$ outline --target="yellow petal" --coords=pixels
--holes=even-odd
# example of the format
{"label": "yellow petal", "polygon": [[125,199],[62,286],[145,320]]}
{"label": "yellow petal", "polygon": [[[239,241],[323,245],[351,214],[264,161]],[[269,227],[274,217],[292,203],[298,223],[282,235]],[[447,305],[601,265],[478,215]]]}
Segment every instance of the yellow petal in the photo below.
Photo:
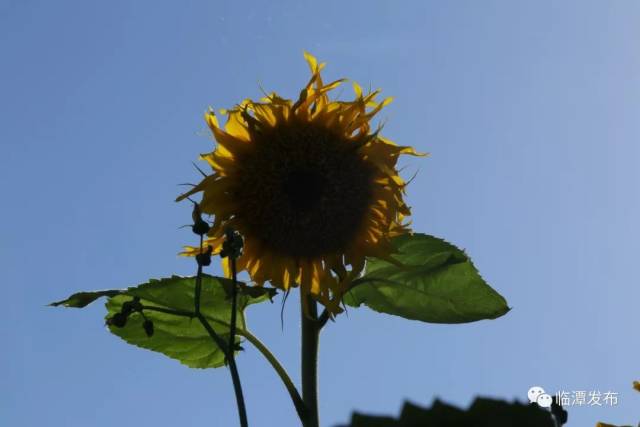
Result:
{"label": "yellow petal", "polygon": [[362,93],[363,95],[362,88],[357,82],[353,81],[352,84],[354,92],[357,98],[362,98]]}
{"label": "yellow petal", "polygon": [[317,58],[305,50],[304,53],[303,51],[304,57],[308,64],[310,68],[312,73],[316,73],[318,71],[318,67]]}
{"label": "yellow petal", "polygon": [[240,112],[236,110],[232,110],[228,112],[228,119],[225,128],[226,132],[235,137],[249,142],[250,138],[246,122],[244,120]]}

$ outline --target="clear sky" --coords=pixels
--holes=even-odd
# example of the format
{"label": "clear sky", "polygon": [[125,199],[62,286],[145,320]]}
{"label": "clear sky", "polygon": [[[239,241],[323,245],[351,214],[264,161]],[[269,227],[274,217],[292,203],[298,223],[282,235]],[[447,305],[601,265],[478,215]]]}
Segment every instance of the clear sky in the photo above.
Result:
{"label": "clear sky", "polygon": [[[444,237],[467,250],[487,281],[507,298],[513,310],[501,319],[464,325],[429,325],[375,313],[365,308],[353,309],[323,332],[320,357],[322,426],[347,422],[352,410],[397,414],[405,398],[427,406],[435,397],[466,407],[475,395],[525,400],[528,387],[538,384],[548,390],[619,392],[617,407],[569,407],[571,427],[585,427],[601,421],[632,424],[640,420],[640,394],[631,391],[631,381],[640,378],[638,255],[640,251],[640,168],[640,3],[632,0],[572,1],[289,1],[273,2],[29,1],[0,1],[0,184],[3,198],[0,227],[0,260],[4,303],[0,316],[0,424],[8,426],[237,426],[236,411],[228,371],[193,371],[164,356],[127,345],[104,328],[102,302],[84,310],[45,308],[45,304],[79,290],[124,287],[155,277],[193,273],[193,260],[176,257],[182,244],[194,242],[190,231],[177,227],[189,222],[190,206],[173,202],[181,183],[199,177],[190,162],[213,147],[201,115],[208,106],[229,107],[247,97],[260,97],[259,85],[294,98],[309,76],[301,53],[306,49],[327,63],[326,80],[346,76],[396,99],[382,114],[387,138],[432,153],[430,158],[405,160],[405,177],[419,173],[407,191],[416,230]],[[296,414],[280,381],[250,345],[238,359],[252,426],[296,426]],[[276,352],[298,381],[299,317],[293,299],[287,303],[282,332],[279,299],[248,312],[249,327]]]}

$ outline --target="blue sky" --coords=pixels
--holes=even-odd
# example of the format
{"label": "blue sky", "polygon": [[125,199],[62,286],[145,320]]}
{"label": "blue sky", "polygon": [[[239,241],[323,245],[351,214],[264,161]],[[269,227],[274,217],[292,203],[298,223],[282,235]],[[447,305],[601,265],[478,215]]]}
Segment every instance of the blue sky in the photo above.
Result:
{"label": "blue sky", "polygon": [[[191,370],[163,356],[127,345],[104,329],[102,303],[84,310],[54,309],[44,305],[78,290],[123,287],[172,273],[192,274],[193,262],[175,255],[193,236],[177,227],[189,221],[189,205],[173,203],[181,182],[198,179],[190,162],[212,146],[201,115],[210,104],[218,109],[261,94],[258,85],[294,98],[309,76],[301,54],[306,48],[327,63],[326,79],[348,77],[396,98],[382,114],[386,137],[431,153],[430,158],[405,160],[407,177],[419,171],[408,191],[415,229],[445,238],[468,251],[487,281],[507,298],[513,310],[501,319],[465,325],[428,325],[354,308],[323,332],[320,357],[322,426],[348,421],[352,410],[396,414],[405,399],[426,405],[435,397],[466,407],[475,395],[524,400],[532,384],[553,391],[598,390],[620,393],[615,407],[570,407],[570,426],[590,426],[599,420],[631,425],[640,419],[640,396],[629,387],[640,375],[638,321],[640,290],[635,269],[640,248],[639,159],[640,155],[640,3],[632,1],[412,1],[152,2],[14,1],[0,2],[0,118],[0,182],[4,199],[0,225],[0,253],[3,281],[0,424],[9,426],[236,425],[236,412],[228,372]],[[296,415],[281,384],[256,351],[249,349],[238,358],[252,426],[295,426]],[[298,381],[299,318],[293,299],[285,308],[285,331],[281,331],[279,301],[250,309],[248,322],[255,334],[269,344]]]}

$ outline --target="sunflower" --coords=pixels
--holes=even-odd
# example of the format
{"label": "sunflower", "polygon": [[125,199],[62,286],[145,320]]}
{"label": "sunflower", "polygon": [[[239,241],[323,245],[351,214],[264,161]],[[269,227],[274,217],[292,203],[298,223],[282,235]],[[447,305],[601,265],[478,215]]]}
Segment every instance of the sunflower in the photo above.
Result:
{"label": "sunflower", "polygon": [[[202,191],[201,211],[215,218],[204,245],[217,254],[221,249],[226,229],[230,227],[244,235],[245,242],[243,254],[237,259],[237,269],[248,273],[252,281],[261,286],[266,282],[285,290],[298,285],[304,295],[311,295],[333,314],[340,312],[339,302],[349,283],[364,270],[366,257],[389,259],[392,249],[389,238],[410,231],[405,220],[411,211],[403,200],[406,184],[397,172],[396,163],[401,154],[419,155],[410,147],[398,146],[371,129],[371,120],[392,98],[376,101],[379,90],[364,95],[360,86],[354,82],[355,100],[346,102],[329,99],[328,93],[338,87],[344,79],[325,84],[320,76],[324,65],[305,52],[312,76],[294,103],[273,93],[258,101],[247,99],[232,109],[220,111],[228,117],[224,129],[220,127],[216,114],[211,110],[204,115],[217,143],[213,152],[201,155],[201,160],[207,161],[214,171],[189,191],[178,197],[177,202]],[[186,247],[184,255],[196,255],[201,248]],[[228,259],[223,258],[223,267],[228,275]]]}

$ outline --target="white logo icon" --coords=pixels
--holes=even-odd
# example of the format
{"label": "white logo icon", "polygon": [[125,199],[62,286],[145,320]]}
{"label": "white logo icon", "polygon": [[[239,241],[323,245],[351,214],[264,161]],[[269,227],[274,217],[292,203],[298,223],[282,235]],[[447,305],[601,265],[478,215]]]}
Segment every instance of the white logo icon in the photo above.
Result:
{"label": "white logo icon", "polygon": [[530,403],[534,403],[538,404],[541,408],[547,408],[551,407],[553,399],[549,394],[546,394],[543,388],[539,386],[532,386],[528,391],[528,396]]}
{"label": "white logo icon", "polygon": [[530,388],[528,392],[528,396],[530,403],[537,403],[538,399],[538,397],[544,394],[545,394],[545,392],[543,388],[538,386],[534,386]]}
{"label": "white logo icon", "polygon": [[552,403],[552,397],[548,394],[544,393],[540,395],[539,395],[536,402],[540,407],[547,408],[551,407]]}

